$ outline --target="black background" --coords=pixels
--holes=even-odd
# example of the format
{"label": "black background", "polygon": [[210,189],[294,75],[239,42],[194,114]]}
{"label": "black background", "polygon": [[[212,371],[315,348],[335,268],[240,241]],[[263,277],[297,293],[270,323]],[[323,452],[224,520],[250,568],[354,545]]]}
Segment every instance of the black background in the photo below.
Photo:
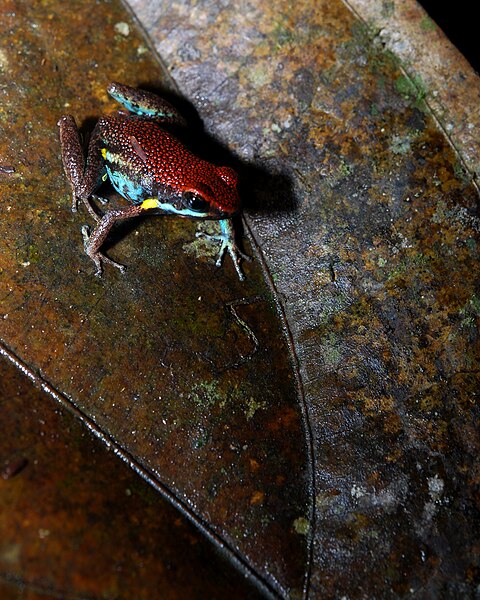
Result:
{"label": "black background", "polygon": [[454,2],[444,2],[440,0],[419,0],[420,3],[430,16],[443,31],[450,40],[462,53],[476,71],[480,74],[480,60],[479,43],[480,35],[477,28],[478,20],[478,14],[474,7],[479,5],[471,0],[457,0]]}

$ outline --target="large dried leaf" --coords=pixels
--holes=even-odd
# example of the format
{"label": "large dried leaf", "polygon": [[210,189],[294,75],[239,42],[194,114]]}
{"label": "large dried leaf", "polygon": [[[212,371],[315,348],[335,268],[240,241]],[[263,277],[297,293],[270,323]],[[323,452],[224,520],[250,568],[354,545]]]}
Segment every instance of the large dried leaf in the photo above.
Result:
{"label": "large dried leaf", "polygon": [[[257,198],[249,204],[248,221],[284,307],[300,369],[313,439],[315,504],[313,565],[309,593],[312,598],[472,597],[478,592],[480,521],[478,498],[478,426],[480,282],[478,198],[474,173],[478,168],[478,103],[480,80],[413,1],[341,0],[200,3],[189,0],[149,2],[131,0],[181,90],[198,108],[209,132],[220,137],[244,160],[284,176],[291,186],[262,188],[256,179]],[[377,22],[372,30],[347,8],[352,4]],[[293,188],[297,205],[285,201]],[[418,57],[424,76],[417,72],[413,57]]]}
{"label": "large dried leaf", "polygon": [[[69,199],[58,160],[55,121],[67,101],[76,116],[94,118],[111,107],[103,91],[108,80],[162,84],[125,14],[95,6],[95,29],[81,27],[92,7],[79,3],[71,36],[59,39],[67,20],[50,4],[9,7],[7,32],[19,26],[23,46],[8,33],[2,64],[7,66],[3,164],[23,164],[20,177],[3,177],[2,240],[5,250],[2,336],[15,354],[46,380],[61,402],[69,398],[90,426],[199,525],[243,569],[255,574],[266,592],[314,597],[473,596],[478,580],[478,431],[479,345],[478,196],[469,171],[478,164],[473,153],[459,154],[451,146],[466,138],[445,136],[457,123],[467,133],[479,125],[472,93],[479,83],[461,60],[450,60],[452,78],[443,81],[439,94],[430,70],[426,82],[384,48],[385,38],[370,30],[341,2],[200,3],[185,1],[134,4],[180,90],[199,111],[209,133],[239,156],[256,262],[247,268],[247,284],[239,284],[230,266],[217,273],[203,247],[193,243],[195,224],[168,220],[146,221],[109,251],[131,267],[125,279],[115,272],[97,283],[80,248],[79,219],[68,212]],[[431,22],[419,20],[416,36],[429,48],[433,35]],[[389,47],[405,52],[411,41],[394,32]],[[382,18],[393,24],[398,6],[381,2]],[[456,97],[471,110],[448,119]],[[277,305],[285,316],[291,342],[284,342]],[[300,404],[289,351],[300,372]],[[228,162],[224,149],[211,145],[209,153]],[[196,145],[206,151],[207,139],[195,128]],[[271,274],[272,288],[263,283],[259,263]],[[456,82],[470,81],[468,95]],[[409,2],[409,15],[415,15],[415,2]]]}

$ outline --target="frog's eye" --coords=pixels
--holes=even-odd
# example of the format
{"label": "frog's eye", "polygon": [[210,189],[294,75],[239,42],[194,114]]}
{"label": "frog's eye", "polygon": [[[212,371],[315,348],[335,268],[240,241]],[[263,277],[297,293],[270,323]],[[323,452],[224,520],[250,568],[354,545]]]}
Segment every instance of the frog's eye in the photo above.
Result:
{"label": "frog's eye", "polygon": [[208,210],[209,206],[208,202],[202,197],[198,194],[193,192],[185,192],[182,197],[182,202],[185,208],[189,209],[196,212],[204,212]]}

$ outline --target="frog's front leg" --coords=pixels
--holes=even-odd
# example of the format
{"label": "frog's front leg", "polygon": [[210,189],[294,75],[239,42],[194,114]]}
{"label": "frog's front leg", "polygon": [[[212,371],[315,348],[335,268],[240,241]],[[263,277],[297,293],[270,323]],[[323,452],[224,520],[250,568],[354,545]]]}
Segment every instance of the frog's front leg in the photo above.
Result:
{"label": "frog's front leg", "polygon": [[104,169],[104,164],[101,152],[101,143],[98,123],[90,138],[86,162],[79,132],[73,116],[69,115],[63,115],[58,122],[60,136],[62,160],[65,172],[72,189],[72,211],[76,212],[79,199],[83,201],[89,212],[97,222],[101,220],[90,204],[89,199],[100,183]]}
{"label": "frog's front leg", "polygon": [[102,263],[105,262],[114,266],[124,273],[125,267],[109,258],[104,254],[100,250],[114,224],[119,221],[139,216],[144,213],[149,209],[141,204],[131,206],[121,209],[115,209],[107,212],[101,219],[92,233],[90,233],[88,226],[83,226],[82,231],[84,241],[85,253],[92,259],[96,266],[96,271],[95,275],[101,277],[102,273]]}
{"label": "frog's front leg", "polygon": [[239,249],[235,239],[235,233],[232,221],[232,219],[223,219],[219,221],[221,233],[217,235],[212,235],[201,232],[196,233],[196,237],[203,237],[209,240],[220,241],[221,245],[216,263],[217,267],[221,266],[222,260],[225,253],[227,251],[232,259],[238,276],[242,282],[245,278],[241,268],[241,261],[244,260],[251,261],[251,257],[245,254]]}
{"label": "frog's front leg", "polygon": [[115,82],[110,84],[107,90],[110,95],[121,104],[130,112],[139,116],[152,118],[160,121],[163,123],[172,123],[184,125],[185,121],[178,111],[169,103],[155,94],[141,89],[131,87],[120,83]]}

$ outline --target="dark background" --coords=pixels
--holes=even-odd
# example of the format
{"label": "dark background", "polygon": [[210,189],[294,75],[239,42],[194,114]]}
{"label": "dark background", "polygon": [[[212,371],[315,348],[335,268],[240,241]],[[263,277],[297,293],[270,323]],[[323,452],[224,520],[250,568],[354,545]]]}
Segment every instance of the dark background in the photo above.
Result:
{"label": "dark background", "polygon": [[458,0],[455,2],[442,2],[438,0],[419,0],[419,2],[437,24],[451,41],[462,53],[465,56],[477,73],[480,73],[480,56],[478,38],[479,40],[478,28],[476,32],[475,30],[478,20],[474,10],[476,3],[468,0]]}

